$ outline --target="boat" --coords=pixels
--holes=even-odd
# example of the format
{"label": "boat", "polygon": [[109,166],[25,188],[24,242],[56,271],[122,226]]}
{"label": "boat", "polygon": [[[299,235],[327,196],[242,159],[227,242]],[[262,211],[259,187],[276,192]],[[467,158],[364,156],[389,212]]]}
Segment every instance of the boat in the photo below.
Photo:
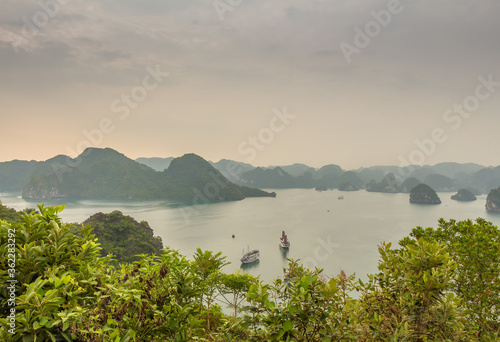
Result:
{"label": "boat", "polygon": [[285,235],[285,231],[282,231],[282,236],[280,238],[280,246],[281,248],[288,249],[290,247],[290,243],[288,239],[286,233]]}
{"label": "boat", "polygon": [[251,250],[253,251],[248,250],[246,254],[245,252],[243,256],[240,260],[242,264],[247,264],[252,263],[259,260],[260,255],[259,250]]}
{"label": "boat", "polygon": [[345,198],[343,196],[339,196],[338,198],[339,200],[343,200]]}

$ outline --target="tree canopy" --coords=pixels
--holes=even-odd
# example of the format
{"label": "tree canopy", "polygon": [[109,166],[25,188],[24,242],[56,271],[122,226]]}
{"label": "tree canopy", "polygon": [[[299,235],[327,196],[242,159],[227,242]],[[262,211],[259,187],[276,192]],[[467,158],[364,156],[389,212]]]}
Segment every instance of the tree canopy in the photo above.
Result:
{"label": "tree canopy", "polygon": [[[3,285],[15,280],[15,307],[9,306],[10,293],[6,286],[0,289],[0,340],[9,341],[310,341],[498,341],[500,334],[499,312],[500,308],[500,235],[497,227],[482,219],[461,222],[440,220],[437,228],[416,228],[394,248],[388,243],[380,243],[379,272],[368,276],[365,282],[343,272],[331,277],[319,269],[307,269],[297,260],[290,260],[282,276],[269,283],[246,273],[226,274],[220,270],[227,262],[220,252],[197,250],[192,260],[169,248],[163,249],[161,255],[145,254],[131,263],[116,263],[108,256],[101,256],[101,246],[89,225],[81,225],[75,233],[75,226],[62,222],[58,215],[64,207],[45,207],[40,205],[38,211],[23,212],[19,223],[0,222],[0,254],[15,256],[15,266],[5,258],[0,260],[0,281]],[[13,307],[15,311],[15,324],[8,317]]]}

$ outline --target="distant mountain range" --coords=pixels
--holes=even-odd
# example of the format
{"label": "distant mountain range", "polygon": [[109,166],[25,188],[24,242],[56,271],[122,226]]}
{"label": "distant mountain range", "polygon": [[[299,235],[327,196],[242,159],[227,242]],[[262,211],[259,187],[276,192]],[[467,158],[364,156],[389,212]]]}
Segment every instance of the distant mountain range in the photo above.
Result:
{"label": "distant mountain range", "polygon": [[240,200],[246,197],[274,197],[276,194],[235,184],[231,182],[209,163],[195,154],[188,154],[171,160],[169,167],[161,172],[139,163],[112,149],[87,148],[79,157],[73,159],[66,156],[58,156],[43,162],[34,162],[16,161],[0,163],[0,191],[21,191],[24,199],[43,199],[67,197],[72,198],[117,199],[164,199],[192,202],[198,204],[210,202]]}
{"label": "distant mountain range", "polygon": [[[338,188],[348,190],[364,189],[374,192],[400,192],[409,193],[412,188],[421,183],[425,183],[438,192],[455,192],[461,189],[468,189],[477,195],[486,194],[500,186],[500,167],[487,167],[472,163],[463,164],[450,162],[424,166],[412,165],[407,167],[391,166],[375,166],[344,171],[339,165],[329,164],[317,169],[304,164],[298,164],[264,167],[256,167],[250,164],[224,159],[217,162],[208,162],[192,153],[179,158],[139,158],[134,161],[111,149],[100,149],[90,148],[75,159],[60,155],[45,161],[26,161],[16,160],[0,163],[0,192],[23,191],[24,198],[40,198],[61,197],[159,199],[191,200],[196,195],[206,201],[231,200],[252,196],[271,196],[271,194],[252,188],[267,189],[310,188]],[[205,191],[211,196],[204,196]]]}
{"label": "distant mountain range", "polygon": [[[310,188],[320,187],[333,188],[365,189],[374,192],[400,192],[409,193],[412,188],[420,183],[428,184],[437,192],[455,192],[466,187],[477,194],[486,194],[492,189],[496,189],[500,184],[500,166],[494,167],[487,167],[469,162],[464,164],[449,162],[423,166],[413,165],[407,167],[391,166],[375,166],[353,170],[344,170],[338,165],[332,164],[324,166],[318,169],[302,164],[298,164],[264,167],[256,167],[249,164],[225,159],[211,164],[220,171],[223,175],[236,184],[265,189]],[[141,158],[140,162],[153,167],[148,158]]]}

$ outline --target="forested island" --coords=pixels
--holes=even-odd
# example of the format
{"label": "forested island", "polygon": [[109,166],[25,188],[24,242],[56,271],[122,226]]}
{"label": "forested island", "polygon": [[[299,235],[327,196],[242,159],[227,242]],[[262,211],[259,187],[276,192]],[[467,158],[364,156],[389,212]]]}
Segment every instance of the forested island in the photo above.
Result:
{"label": "forested island", "polygon": [[[0,339],[6,341],[205,341],[403,341],[497,341],[500,335],[500,233],[497,227],[482,219],[461,222],[439,220],[437,228],[416,228],[395,247],[385,243],[380,244],[379,273],[368,276],[368,281],[362,281],[341,271],[338,275],[324,275],[321,269],[308,269],[291,259],[283,276],[268,284],[247,273],[225,273],[220,270],[227,262],[222,254],[198,249],[190,259],[167,247],[157,254],[145,254],[133,263],[117,263],[108,256],[103,257],[101,240],[94,233],[102,222],[118,229],[123,218],[119,212],[93,215],[87,225],[77,226],[60,221],[59,214],[63,207],[45,207],[40,205],[37,210],[28,210],[18,213],[0,206],[0,253],[15,255],[15,271],[6,257],[0,260],[0,281],[5,285],[10,280],[16,281],[15,307],[11,305],[10,291],[5,286],[0,293]],[[224,313],[215,297],[220,297],[231,309],[231,313]],[[125,228],[137,224],[128,219]],[[117,247],[122,241],[108,241]]]}
{"label": "forested island", "polygon": [[457,194],[451,196],[451,200],[452,199],[459,201],[473,201],[477,200],[477,198],[472,191],[471,191],[467,189],[460,189]]}
{"label": "forested island", "polygon": [[410,192],[410,203],[419,204],[441,204],[441,200],[435,191],[428,185],[423,183],[414,187]]}
{"label": "forested island", "polygon": [[472,163],[440,163],[435,165],[383,166],[364,167],[352,170],[345,170],[337,164],[330,164],[317,168],[298,163],[279,166],[257,167],[247,163],[224,159],[217,162],[209,162],[194,154],[187,154],[178,158],[139,158],[133,160],[112,149],[89,148],[76,158],[59,155],[44,161],[33,161],[14,160],[0,163],[0,192],[22,192],[25,198],[35,200],[61,197],[131,199],[139,200],[148,199],[164,199],[200,203],[238,200],[248,197],[257,196],[261,197],[276,196],[272,191],[263,191],[258,189],[326,188],[350,191],[364,189],[369,192],[408,193],[421,182],[428,185],[436,192],[456,192],[462,189],[467,189],[477,196],[488,193],[500,186],[500,166],[488,167]]}
{"label": "forested island", "polygon": [[22,197],[27,199],[74,198],[105,199],[129,199],[140,200],[163,199],[192,202],[196,201],[204,203],[212,202],[242,200],[246,197],[275,197],[276,194],[235,184],[231,182],[209,163],[202,158],[194,154],[188,154],[172,160],[168,168],[161,172],[156,171],[149,167],[130,159],[118,152],[108,148],[104,149],[88,148],[74,160],[66,160],[64,164],[52,164],[53,168],[52,172],[38,173],[31,176],[23,187]]}

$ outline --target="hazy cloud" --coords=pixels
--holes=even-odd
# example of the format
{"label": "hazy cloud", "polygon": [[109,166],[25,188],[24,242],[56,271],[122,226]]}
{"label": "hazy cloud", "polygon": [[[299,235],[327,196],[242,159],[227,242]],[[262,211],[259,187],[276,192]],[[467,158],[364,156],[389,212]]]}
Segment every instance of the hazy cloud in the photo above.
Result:
{"label": "hazy cloud", "polygon": [[[343,42],[354,44],[357,26],[361,31],[390,1],[373,0],[305,1],[244,1],[220,18],[211,1],[119,0],[61,1],[12,1],[3,0],[0,16],[0,92],[7,97],[27,100],[22,106],[8,101],[2,115],[9,116],[22,114],[27,120],[41,110],[54,120],[74,114],[85,127],[66,128],[72,133],[52,142],[40,155],[40,159],[64,152],[66,145],[77,144],[81,129],[92,126],[105,116],[111,116],[109,105],[118,96],[140,83],[148,66],[160,65],[171,74],[137,110],[134,118],[123,122],[104,143],[132,156],[147,155],[168,156],[194,151],[214,160],[220,157],[244,159],[237,151],[238,143],[267,123],[273,108],[286,105],[301,118],[257,156],[256,163],[305,162],[318,165],[334,162],[348,166],[398,163],[398,155],[410,152],[416,139],[442,123],[442,112],[473,91],[479,75],[493,74],[500,80],[499,60],[500,4],[494,0],[400,1],[401,10],[379,34],[348,63],[339,45]],[[479,151],[492,143],[480,137],[500,123],[497,113],[500,95],[495,93],[460,130],[460,139],[467,138]],[[450,140],[426,161],[458,160],[500,164],[498,157],[464,154],[453,148],[456,132],[449,131]],[[2,151],[0,159],[37,158],[35,141],[42,137],[33,132],[33,142],[13,141],[18,150]],[[86,103],[85,110],[76,107],[73,113],[61,112],[55,101]],[[43,91],[47,98],[34,101],[30,111],[30,96],[38,90]],[[150,131],[165,137],[153,140],[148,136]],[[142,117],[141,131],[134,131]],[[190,130],[202,121],[205,126]],[[124,138],[133,131],[133,140]]]}

